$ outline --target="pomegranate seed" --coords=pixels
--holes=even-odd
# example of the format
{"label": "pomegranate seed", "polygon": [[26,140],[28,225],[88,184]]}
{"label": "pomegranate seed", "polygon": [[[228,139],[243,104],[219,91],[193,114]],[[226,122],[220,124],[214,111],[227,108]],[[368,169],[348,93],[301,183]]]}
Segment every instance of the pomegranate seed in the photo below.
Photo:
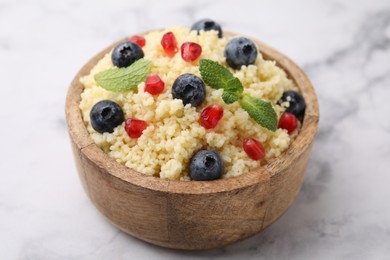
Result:
{"label": "pomegranate seed", "polygon": [[287,133],[290,134],[294,132],[297,128],[299,126],[299,122],[295,115],[291,113],[287,112],[284,112],[279,119],[278,128],[285,129],[289,132]]}
{"label": "pomegranate seed", "polygon": [[253,138],[245,138],[243,142],[243,148],[244,150],[248,156],[249,157],[254,160],[260,160],[264,158],[265,156],[265,152],[261,142]]}
{"label": "pomegranate seed", "polygon": [[142,133],[147,127],[148,126],[146,122],[142,120],[135,119],[129,118],[128,120],[127,118],[125,125],[125,129],[130,138],[139,138],[142,134]]}
{"label": "pomegranate seed", "polygon": [[173,57],[178,51],[177,42],[175,37],[173,33],[172,32],[168,32],[164,34],[161,41],[161,44],[165,52],[169,57]]}
{"label": "pomegranate seed", "polygon": [[209,129],[216,127],[216,126],[221,119],[223,115],[223,109],[221,106],[217,105],[210,105],[204,109],[200,115],[200,123],[204,128]]}
{"label": "pomegranate seed", "polygon": [[210,105],[205,108],[202,112],[200,116],[200,123],[204,128],[209,129],[215,128],[218,123],[222,117],[224,111],[222,107],[218,105],[214,104],[215,105]]}
{"label": "pomegranate seed", "polygon": [[133,42],[137,44],[141,47],[144,47],[146,42],[144,37],[143,36],[135,35],[131,37],[130,36],[129,41]]}
{"label": "pomegranate seed", "polygon": [[157,95],[162,93],[164,89],[164,83],[159,76],[155,74],[150,74],[152,75],[148,75],[146,79],[145,87],[144,91],[149,93],[152,95]]}
{"label": "pomegranate seed", "polygon": [[200,45],[196,43],[192,42],[186,42],[181,45],[181,55],[183,59],[184,60],[188,62],[192,62],[196,60],[201,54],[202,53],[202,49]]}

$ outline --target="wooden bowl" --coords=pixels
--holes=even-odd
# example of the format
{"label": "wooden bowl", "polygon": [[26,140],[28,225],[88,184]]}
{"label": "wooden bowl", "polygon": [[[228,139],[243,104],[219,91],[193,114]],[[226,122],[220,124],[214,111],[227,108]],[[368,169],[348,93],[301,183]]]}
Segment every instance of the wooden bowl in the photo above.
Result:
{"label": "wooden bowl", "polygon": [[261,42],[254,39],[265,59],[275,60],[278,66],[283,68],[300,89],[307,105],[302,129],[297,137],[283,154],[269,164],[237,177],[204,182],[167,180],[145,175],[128,168],[112,159],[93,142],[84,124],[79,106],[83,86],[79,81],[80,77],[87,75],[97,62],[118,43],[113,44],[95,56],[78,72],[70,86],[66,102],[66,118],[75,160],[79,176],[86,192],[99,211],[121,230],[144,241],[164,247],[179,249],[207,249],[221,247],[256,234],[270,225],[286,211],[293,201],[300,189],[317,129],[319,117],[319,110],[316,95],[310,82],[300,68],[284,55]]}

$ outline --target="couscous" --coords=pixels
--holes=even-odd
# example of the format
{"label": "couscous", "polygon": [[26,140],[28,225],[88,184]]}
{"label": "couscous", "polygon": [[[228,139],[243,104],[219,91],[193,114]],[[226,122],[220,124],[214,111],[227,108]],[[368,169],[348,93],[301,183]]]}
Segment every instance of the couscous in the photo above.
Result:
{"label": "couscous", "polygon": [[[136,88],[130,91],[118,92],[107,90],[98,84],[95,77],[98,73],[116,67],[113,62],[113,50],[100,60],[87,76],[80,79],[85,88],[81,96],[80,108],[86,126],[94,142],[110,156],[120,163],[141,173],[167,179],[188,180],[195,179],[190,173],[190,164],[195,161],[194,156],[198,151],[205,150],[214,152],[223,165],[219,178],[226,178],[240,175],[260,166],[277,157],[287,149],[298,131],[299,125],[290,130],[280,122],[285,111],[290,105],[291,97],[282,98],[283,94],[290,92],[299,93],[293,81],[288,78],[285,72],[272,61],[262,59],[261,50],[256,51],[255,60],[251,57],[248,65],[238,65],[227,58],[227,46],[232,39],[237,39],[237,36],[222,36],[222,30],[192,30],[186,27],[173,27],[163,30],[150,32],[135,39],[142,39],[138,43],[143,53],[141,58],[150,61],[149,85],[144,81],[140,82]],[[202,80],[198,62],[203,59],[213,61],[225,67],[242,83],[243,89],[242,94],[269,102],[274,110],[279,121],[279,129],[270,130],[258,124],[238,101],[227,104],[222,97],[224,89],[213,88],[204,82],[204,97],[198,105],[191,100],[187,100],[172,90],[176,80],[185,74]],[[103,100],[111,101],[121,108],[118,124],[110,131],[97,131],[91,120],[91,111],[95,104]],[[243,148],[243,142],[249,139],[261,144],[264,154],[260,159]],[[174,36],[177,48],[170,52],[168,44],[162,40],[167,35]],[[137,126],[139,131],[130,133],[130,124]],[[212,122],[203,115],[217,115]]]}

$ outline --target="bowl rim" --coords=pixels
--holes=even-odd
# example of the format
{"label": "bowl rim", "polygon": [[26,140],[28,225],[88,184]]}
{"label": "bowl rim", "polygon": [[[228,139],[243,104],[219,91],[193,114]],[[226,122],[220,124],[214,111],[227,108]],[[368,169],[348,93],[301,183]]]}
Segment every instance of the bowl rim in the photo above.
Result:
{"label": "bowl rim", "polygon": [[[266,164],[241,175],[233,177],[209,181],[185,181],[165,179],[147,175],[140,173],[117,162],[109,156],[94,143],[88,132],[83,120],[79,105],[84,87],[80,82],[80,77],[87,75],[100,59],[124,39],[115,42],[91,58],[78,72],[71,83],[67,94],[65,108],[66,120],[71,141],[76,149],[85,156],[88,161],[103,169],[110,176],[133,185],[155,191],[179,194],[207,194],[233,191],[261,183],[265,185],[278,176],[284,173],[284,170],[307,150],[306,148],[313,143],[318,128],[319,114],[319,110],[318,101],[313,86],[305,74],[290,58],[262,42],[254,38],[245,36],[254,41],[265,60],[274,60],[277,66],[283,69],[291,80],[295,83],[300,90],[306,102],[306,107],[304,119],[301,130],[298,135],[288,148],[278,157],[271,160]],[[224,32],[225,36],[243,36],[242,34],[228,32]],[[148,33],[140,33],[141,36]]]}

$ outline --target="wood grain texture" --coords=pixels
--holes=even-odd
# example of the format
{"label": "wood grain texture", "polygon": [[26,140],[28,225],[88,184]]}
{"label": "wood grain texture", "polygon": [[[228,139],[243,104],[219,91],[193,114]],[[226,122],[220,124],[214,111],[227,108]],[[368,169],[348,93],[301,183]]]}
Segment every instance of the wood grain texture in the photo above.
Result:
{"label": "wood grain texture", "polygon": [[277,220],[289,207],[300,190],[305,171],[310,155],[311,147],[317,131],[319,111],[316,95],[310,82],[300,68],[284,55],[259,41],[254,40],[265,58],[275,60],[278,66],[282,67],[301,90],[307,104],[304,121],[300,133],[285,153],[268,164],[243,175],[232,178],[205,182],[165,180],[141,174],[128,168],[112,159],[93,143],[83,122],[79,106],[83,86],[79,81],[80,77],[89,74],[91,69],[116,43],[110,46],[91,59],[76,75],[68,91],[66,103],[66,118],[77,170],[84,189],[96,207],[116,226],[128,234],[153,244],[165,247],[180,249],[206,249],[220,247],[256,234]]}

